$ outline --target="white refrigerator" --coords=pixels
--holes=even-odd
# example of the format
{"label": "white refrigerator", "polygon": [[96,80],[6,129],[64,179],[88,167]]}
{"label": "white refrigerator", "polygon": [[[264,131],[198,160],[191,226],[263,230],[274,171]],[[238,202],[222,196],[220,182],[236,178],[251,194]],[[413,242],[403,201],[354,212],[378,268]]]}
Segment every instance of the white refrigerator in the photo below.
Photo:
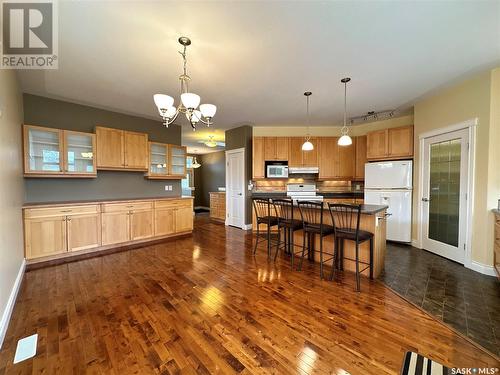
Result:
{"label": "white refrigerator", "polygon": [[365,204],[380,204],[388,206],[387,229],[387,239],[393,241],[411,243],[412,180],[412,160],[403,160],[401,161],[389,161],[369,163],[365,163],[365,179],[364,200]]}

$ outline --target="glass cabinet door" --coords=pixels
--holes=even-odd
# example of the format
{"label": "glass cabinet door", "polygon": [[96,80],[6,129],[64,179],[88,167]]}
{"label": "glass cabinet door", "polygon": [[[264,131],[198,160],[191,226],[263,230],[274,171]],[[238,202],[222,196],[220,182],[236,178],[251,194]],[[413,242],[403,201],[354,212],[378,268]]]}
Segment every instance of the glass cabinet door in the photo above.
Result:
{"label": "glass cabinet door", "polygon": [[62,140],[61,131],[57,129],[44,128],[38,127],[26,126],[24,130],[25,132],[25,173],[44,173],[49,174],[62,173],[62,157],[61,148]]}
{"label": "glass cabinet door", "polygon": [[168,152],[167,145],[165,144],[154,143],[150,143],[150,151],[149,174],[152,175],[168,175],[168,161],[167,163],[168,156]]}
{"label": "glass cabinet door", "polygon": [[184,176],[186,173],[186,148],[182,146],[171,146],[171,167],[170,174],[175,175]]}
{"label": "glass cabinet door", "polygon": [[65,131],[65,153],[66,157],[65,162],[65,172],[72,174],[96,174],[94,148],[94,134],[68,131]]}

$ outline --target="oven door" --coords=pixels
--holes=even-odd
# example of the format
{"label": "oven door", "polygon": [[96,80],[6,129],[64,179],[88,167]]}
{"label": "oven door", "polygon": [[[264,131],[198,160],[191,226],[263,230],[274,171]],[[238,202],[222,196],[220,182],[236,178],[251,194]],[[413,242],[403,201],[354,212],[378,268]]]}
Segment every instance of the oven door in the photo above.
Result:
{"label": "oven door", "polygon": [[288,168],[287,166],[279,165],[269,165],[267,166],[266,177],[269,178],[287,178],[288,176]]}

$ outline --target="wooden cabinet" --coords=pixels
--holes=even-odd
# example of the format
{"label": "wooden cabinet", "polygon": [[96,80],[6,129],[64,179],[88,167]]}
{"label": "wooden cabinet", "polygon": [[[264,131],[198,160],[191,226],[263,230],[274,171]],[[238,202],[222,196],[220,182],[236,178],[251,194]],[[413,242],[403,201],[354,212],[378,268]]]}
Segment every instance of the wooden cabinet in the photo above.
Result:
{"label": "wooden cabinet", "polygon": [[348,180],[354,178],[355,168],[355,148],[354,144],[349,146],[338,146],[338,137],[320,137],[318,150],[319,152],[319,179],[343,179]]}
{"label": "wooden cabinet", "polygon": [[[192,231],[193,227],[193,201],[190,199],[184,199],[180,200],[175,200],[155,201],[155,230],[159,232],[167,233],[183,233]],[[170,224],[167,220],[173,218]]]}
{"label": "wooden cabinet", "polygon": [[289,148],[289,137],[263,137],[264,157],[264,161],[268,161],[275,160],[284,161],[288,160]]}
{"label": "wooden cabinet", "polygon": [[127,242],[130,237],[130,220],[128,211],[116,212],[102,212],[102,244],[107,245]]}
{"label": "wooden cabinet", "polygon": [[58,207],[36,208],[27,209],[24,211],[25,229],[25,250],[27,259],[32,259],[65,253],[69,251],[74,251],[93,248],[101,245],[100,228],[100,210],[98,205],[86,205],[82,206],[72,206]]}
{"label": "wooden cabinet", "polygon": [[134,210],[130,211],[130,239],[131,241],[143,239],[153,237],[154,233],[154,226],[153,221],[154,215],[152,207],[152,203],[150,209]]}
{"label": "wooden cabinet", "polygon": [[95,160],[96,150],[95,134],[41,127],[28,125],[24,125],[23,129],[24,147],[24,176],[29,177],[96,177],[96,164]]}
{"label": "wooden cabinet", "polygon": [[314,149],[310,151],[302,151],[302,145],[305,141],[305,137],[289,137],[289,167],[318,167],[319,163],[318,152],[318,138],[314,137],[310,137],[310,142],[314,145]]}
{"label": "wooden cabinet", "polygon": [[186,148],[183,146],[153,142],[149,142],[149,162],[148,171],[145,176],[149,179],[184,179],[187,172],[186,166],[187,158]]}
{"label": "wooden cabinet", "polygon": [[154,229],[153,224],[153,201],[136,201],[138,202],[112,203],[102,205],[102,239],[103,245],[113,244],[138,240],[151,237],[153,236]]}
{"label": "wooden cabinet", "polygon": [[154,212],[154,235],[157,236],[169,235],[175,233],[175,208],[168,206],[156,206]]}
{"label": "wooden cabinet", "polygon": [[127,131],[97,126],[96,128],[97,150],[97,169],[112,170],[148,170],[148,138],[147,134]]}
{"label": "wooden cabinet", "polygon": [[401,127],[388,129],[388,155],[390,158],[407,157],[413,157],[413,126],[407,126],[405,127]]}
{"label": "wooden cabinet", "polygon": [[170,164],[169,169],[169,175],[184,178],[186,174],[186,157],[187,159],[186,151],[186,147],[184,146],[173,145],[169,145],[169,160]]}
{"label": "wooden cabinet", "polygon": [[226,216],[226,196],[225,192],[210,192],[210,217],[214,219],[221,220],[225,220]]}
{"label": "wooden cabinet", "polygon": [[393,128],[375,131],[367,133],[367,160],[380,160],[408,158],[413,157],[413,126],[407,126],[403,127]]}
{"label": "wooden cabinet", "polygon": [[193,211],[192,207],[180,207],[175,209],[175,229],[176,233],[191,231],[193,228]]}
{"label": "wooden cabinet", "polygon": [[365,164],[367,161],[367,136],[359,136],[355,138],[356,149],[355,166],[355,176],[354,176],[356,180],[364,180],[365,174]]}
{"label": "wooden cabinet", "polygon": [[68,251],[76,251],[89,249],[99,247],[101,244],[101,218],[99,212],[95,213],[86,213],[67,216],[67,223]]}
{"label": "wooden cabinet", "polygon": [[253,137],[252,144],[253,171],[252,176],[256,179],[261,178],[265,178],[264,165],[265,165],[264,160],[264,137]]}

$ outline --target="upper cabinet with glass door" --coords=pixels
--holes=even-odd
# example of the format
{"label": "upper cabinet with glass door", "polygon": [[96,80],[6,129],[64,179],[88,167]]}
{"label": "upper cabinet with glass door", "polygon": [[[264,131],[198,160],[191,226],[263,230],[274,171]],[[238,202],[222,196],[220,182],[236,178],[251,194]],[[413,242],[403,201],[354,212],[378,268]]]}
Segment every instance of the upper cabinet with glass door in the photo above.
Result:
{"label": "upper cabinet with glass door", "polygon": [[95,134],[83,133],[43,127],[25,125],[23,133],[24,135],[24,173],[26,177],[96,177],[95,158]]}
{"label": "upper cabinet with glass door", "polygon": [[182,178],[184,178],[186,174],[186,147],[184,146],[170,145],[170,175],[175,176],[179,176]]}
{"label": "upper cabinet with glass door", "polygon": [[167,144],[153,142],[149,142],[149,168],[145,178],[152,179],[181,179],[185,177],[186,171],[186,148],[182,146]]}

